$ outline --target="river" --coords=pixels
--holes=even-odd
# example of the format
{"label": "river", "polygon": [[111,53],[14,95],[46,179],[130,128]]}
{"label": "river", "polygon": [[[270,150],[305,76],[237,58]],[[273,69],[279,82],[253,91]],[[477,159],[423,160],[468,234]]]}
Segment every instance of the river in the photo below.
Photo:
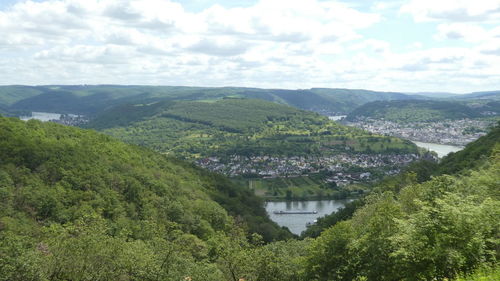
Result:
{"label": "river", "polygon": [[[306,229],[306,224],[313,221],[319,217],[321,217],[334,212],[345,205],[348,202],[353,200],[348,199],[346,200],[328,200],[306,201],[287,201],[267,202],[265,208],[271,219],[277,223],[278,225],[288,227],[291,232],[298,235]],[[317,214],[274,214],[273,211],[309,211],[307,212],[317,211]]]}
{"label": "river", "polygon": [[37,112],[32,112],[32,115],[30,116],[24,116],[18,117],[22,120],[26,121],[31,119],[35,119],[46,122],[52,120],[58,120],[61,118],[61,114],[57,113]]}
{"label": "river", "polygon": [[336,116],[328,116],[329,119],[333,121],[337,121],[341,120],[341,119],[346,117],[346,115],[338,115]]}
{"label": "river", "polygon": [[456,152],[461,150],[465,147],[460,146],[444,145],[442,144],[428,143],[413,141],[416,145],[420,147],[425,148],[431,151],[435,151],[438,155],[439,159],[445,156],[451,152]]}

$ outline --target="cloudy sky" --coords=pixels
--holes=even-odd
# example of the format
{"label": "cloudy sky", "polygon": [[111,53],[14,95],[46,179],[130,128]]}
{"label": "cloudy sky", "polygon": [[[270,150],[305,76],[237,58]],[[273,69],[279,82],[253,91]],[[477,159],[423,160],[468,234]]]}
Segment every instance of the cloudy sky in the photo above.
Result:
{"label": "cloudy sky", "polygon": [[335,1],[313,0],[230,0],[220,1],[198,0],[191,1],[171,0],[0,0],[0,84],[137,84],[209,86],[243,86],[267,88],[289,88],[334,87],[413,92],[421,91],[466,92],[500,89],[500,0],[393,0],[381,1],[353,0]]}

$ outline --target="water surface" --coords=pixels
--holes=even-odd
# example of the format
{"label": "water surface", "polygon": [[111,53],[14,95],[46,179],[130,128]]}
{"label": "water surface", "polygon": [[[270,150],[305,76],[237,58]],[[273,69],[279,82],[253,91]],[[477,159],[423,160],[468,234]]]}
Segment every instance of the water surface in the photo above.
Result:
{"label": "water surface", "polygon": [[328,116],[329,119],[333,121],[336,121],[341,120],[341,119],[346,117],[348,115],[339,115],[337,116]]}
{"label": "water surface", "polygon": [[[308,222],[312,222],[319,217],[321,217],[334,212],[345,205],[348,202],[353,200],[348,199],[346,200],[327,200],[305,201],[287,201],[267,202],[265,208],[271,219],[277,223],[278,225],[288,227],[292,233],[300,235],[299,234],[306,229],[306,225]],[[273,211],[317,211],[317,214],[274,214]]]}
{"label": "water surface", "polygon": [[61,118],[61,114],[56,113],[40,112],[32,112],[32,115],[30,116],[21,116],[20,119],[26,121],[32,119],[36,119],[45,122],[52,120],[58,120]]}
{"label": "water surface", "polygon": [[441,158],[445,156],[451,152],[456,152],[461,150],[465,147],[461,146],[444,145],[442,144],[428,143],[413,141],[416,145],[420,147],[425,148],[431,151],[434,151],[439,155],[437,156]]}

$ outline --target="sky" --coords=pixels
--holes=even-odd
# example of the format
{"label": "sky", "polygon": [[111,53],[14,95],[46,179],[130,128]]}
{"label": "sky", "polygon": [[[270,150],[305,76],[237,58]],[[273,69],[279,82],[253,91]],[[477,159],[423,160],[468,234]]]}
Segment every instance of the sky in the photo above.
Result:
{"label": "sky", "polygon": [[500,90],[500,0],[390,0],[384,1],[352,0],[336,1],[314,0],[230,0],[220,1],[198,0],[191,1],[171,0],[0,0],[0,85],[101,84],[203,86],[234,86],[268,88],[304,89],[317,87],[363,89],[404,92],[450,92],[461,93],[491,90]]}

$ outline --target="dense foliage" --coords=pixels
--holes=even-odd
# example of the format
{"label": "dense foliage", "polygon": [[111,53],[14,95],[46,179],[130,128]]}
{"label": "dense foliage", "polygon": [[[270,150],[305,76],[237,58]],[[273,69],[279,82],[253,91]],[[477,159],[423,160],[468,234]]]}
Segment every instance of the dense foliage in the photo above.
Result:
{"label": "dense foliage", "polygon": [[341,151],[377,153],[406,152],[416,152],[416,146],[409,142],[394,138],[369,134],[360,130],[339,125],[318,114],[299,110],[286,106],[264,101],[243,99],[225,99],[215,102],[165,102],[148,104],[121,106],[107,111],[89,123],[86,127],[100,129],[104,132],[127,142],[146,146],[161,152],[173,153],[186,158],[193,158],[213,156],[226,157],[233,154],[249,156],[258,155],[292,156],[303,155],[324,155]]}
{"label": "dense foliage", "polygon": [[94,132],[37,121],[24,122],[16,119],[0,118],[0,260],[0,280],[116,280],[126,278],[137,280],[178,280],[189,274],[200,276],[198,280],[220,280],[222,272],[213,265],[216,254],[208,255],[212,239],[228,239],[233,231],[246,241],[247,233],[260,233],[261,240],[269,241],[291,237],[290,233],[280,228],[268,219],[261,200],[248,191],[240,188],[221,176],[211,174],[174,159],[169,159],[146,149],[128,145]]}
{"label": "dense foliage", "polygon": [[[376,191],[388,189],[398,191],[403,187],[412,182],[422,183],[430,180],[432,176],[439,176],[444,174],[453,175],[460,173],[467,173],[473,169],[476,169],[488,161],[500,139],[500,124],[491,130],[487,135],[482,137],[476,141],[471,143],[458,152],[447,155],[438,163],[424,160],[413,163],[405,168],[401,174],[393,176],[388,176],[374,186],[372,190]],[[357,209],[363,206],[367,201],[361,198],[348,204],[343,208],[336,212],[318,219],[318,222],[307,229],[302,235],[305,237],[317,237],[323,231],[341,221],[350,219]]]}
{"label": "dense foliage", "polygon": [[420,280],[443,280],[451,278],[462,280],[481,280],[498,277],[498,270],[486,268],[496,266],[500,253],[500,192],[500,145],[498,141],[481,143],[493,147],[483,153],[490,153],[468,173],[436,176],[427,181],[425,175],[419,180],[415,173],[407,173],[402,177],[379,185],[360,205],[346,208],[344,216],[339,214],[334,225],[314,239],[280,241],[264,244],[260,235],[249,235],[244,231],[245,223],[239,217],[233,218],[212,198],[221,191],[221,204],[233,197],[230,183],[217,184],[220,178],[198,170],[183,162],[168,159],[148,150],[124,144],[96,133],[35,121],[23,122],[11,119],[0,118],[0,217],[0,280],[240,280]]}
{"label": "dense foliage", "polygon": [[369,280],[430,280],[456,277],[459,273],[470,273],[480,266],[487,264],[494,265],[500,256],[498,236],[500,232],[500,195],[499,191],[500,173],[500,145],[497,143],[488,161],[482,165],[480,169],[465,176],[439,176],[420,184],[409,174],[408,184],[402,186],[380,186],[379,190],[365,199],[366,204],[355,212],[351,219],[342,221],[324,232],[312,244],[306,264],[306,280],[355,280],[365,278]]}
{"label": "dense foliage", "polygon": [[500,122],[499,125],[492,129],[488,135],[480,138],[476,141],[469,144],[464,149],[454,153],[450,153],[447,157],[443,158],[436,172],[442,174],[451,174],[476,167],[481,163],[485,161],[488,155],[491,155],[496,143],[498,143],[500,139]]}

